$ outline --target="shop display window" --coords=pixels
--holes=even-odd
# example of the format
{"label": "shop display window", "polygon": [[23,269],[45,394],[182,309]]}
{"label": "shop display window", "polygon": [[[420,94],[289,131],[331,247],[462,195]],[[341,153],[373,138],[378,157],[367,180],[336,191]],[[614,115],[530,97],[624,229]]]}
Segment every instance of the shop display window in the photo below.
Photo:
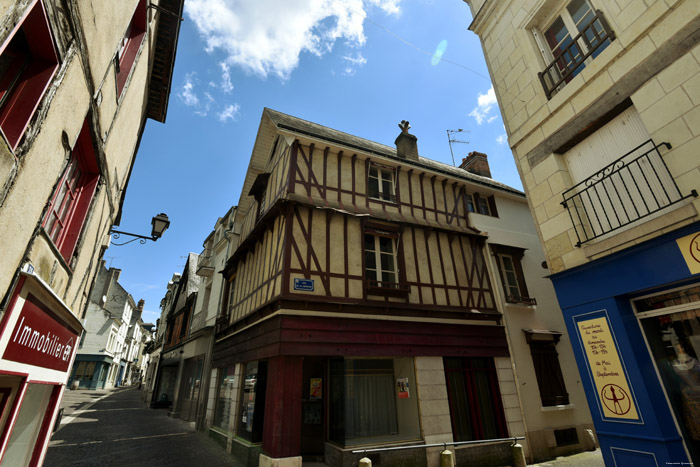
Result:
{"label": "shop display window", "polygon": [[700,463],[700,284],[633,300],[634,307],[645,335],[650,351],[682,436],[694,464]]}
{"label": "shop display window", "polygon": [[267,380],[267,361],[247,362],[243,374],[245,375],[241,391],[240,404],[240,409],[238,413],[237,436],[252,443],[257,443],[262,442],[264,414]]}
{"label": "shop display window", "polygon": [[506,424],[494,362],[492,358],[476,358],[444,357],[444,364],[451,418],[453,430],[453,437],[455,441],[466,441],[502,438],[507,436]]}
{"label": "shop display window", "polygon": [[22,399],[20,409],[15,421],[7,448],[3,456],[3,465],[22,466],[35,465],[37,459],[33,459],[36,446],[43,443],[43,439],[48,433],[47,429],[41,430],[47,419],[51,417],[53,407],[49,408],[50,403],[56,404],[56,399],[52,400],[53,390],[58,390],[58,386],[47,384],[28,384],[24,395]]}
{"label": "shop display window", "polygon": [[329,432],[330,440],[345,446],[368,444],[380,442],[393,442],[420,438],[420,433],[413,361],[411,358],[338,358],[330,361],[330,421]]}
{"label": "shop display window", "polygon": [[218,386],[212,427],[220,429],[228,432],[230,427],[231,407],[234,402],[235,396],[235,366],[219,369],[220,373]]}

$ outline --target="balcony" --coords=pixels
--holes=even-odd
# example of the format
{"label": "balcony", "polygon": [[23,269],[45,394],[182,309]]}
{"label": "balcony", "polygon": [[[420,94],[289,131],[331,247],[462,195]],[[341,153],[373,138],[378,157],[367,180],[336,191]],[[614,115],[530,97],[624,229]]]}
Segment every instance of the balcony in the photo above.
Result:
{"label": "balcony", "polygon": [[536,306],[536,299],[528,297],[510,295],[510,294],[506,296],[506,302],[510,304],[515,304],[531,306]]}
{"label": "balcony", "polygon": [[213,251],[209,248],[205,248],[200,254],[198,259],[197,266],[197,275],[205,277],[211,277],[214,272],[213,255]]}
{"label": "balcony", "polygon": [[615,39],[615,35],[604,17],[602,12],[598,10],[589,24],[572,40],[564,48],[559,50],[552,61],[543,72],[537,72],[548,100],[569,82],[585,67],[585,63],[590,57],[594,58]]}
{"label": "balcony", "polygon": [[682,195],[659,152],[660,147],[672,148],[669,143],[656,144],[650,139],[573,187],[563,193],[564,200],[561,204],[568,210],[578,238],[577,247],[585,243],[629,226],[637,221],[661,215],[670,207],[692,196],[698,196],[697,190],[692,190],[690,194]]}

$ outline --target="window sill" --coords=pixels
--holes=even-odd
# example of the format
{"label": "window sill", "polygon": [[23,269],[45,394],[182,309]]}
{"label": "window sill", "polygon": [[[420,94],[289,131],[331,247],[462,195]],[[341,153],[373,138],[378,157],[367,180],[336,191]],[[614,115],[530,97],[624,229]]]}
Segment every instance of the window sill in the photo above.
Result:
{"label": "window sill", "polygon": [[391,205],[397,205],[397,203],[396,199],[394,195],[391,195],[390,199],[386,199],[379,197],[368,195],[367,197],[370,201]]}
{"label": "window sill", "polygon": [[376,281],[366,281],[366,291],[368,295],[378,295],[400,297],[407,297],[410,292],[410,285],[403,283],[383,283]]}
{"label": "window sill", "polygon": [[568,410],[572,410],[576,408],[575,404],[567,404],[565,405],[561,405],[551,406],[541,407],[541,411],[544,412],[554,412]]}

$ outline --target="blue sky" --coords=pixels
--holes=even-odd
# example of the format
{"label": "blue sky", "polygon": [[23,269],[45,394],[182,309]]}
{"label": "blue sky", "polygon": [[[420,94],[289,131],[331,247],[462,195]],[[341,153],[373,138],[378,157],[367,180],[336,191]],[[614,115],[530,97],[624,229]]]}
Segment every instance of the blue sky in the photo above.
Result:
{"label": "blue sky", "polygon": [[217,218],[237,203],[264,106],[393,147],[400,120],[409,119],[421,156],[452,164],[446,130],[465,129],[458,137],[470,144],[454,144],[456,164],[472,150],[488,154],[493,178],[522,190],[493,92],[478,37],[467,29],[471,21],[469,6],[461,1],[427,0],[186,0],[166,124],[148,120],[127,192],[120,230],[149,234],[151,217],[160,212],[168,213],[172,226],[157,243],[111,246],[104,255],[108,266],[123,269],[120,282],[136,299],[145,298],[145,321],[154,322],[160,314],[159,305],[173,272],[181,272],[189,252],[199,253]]}

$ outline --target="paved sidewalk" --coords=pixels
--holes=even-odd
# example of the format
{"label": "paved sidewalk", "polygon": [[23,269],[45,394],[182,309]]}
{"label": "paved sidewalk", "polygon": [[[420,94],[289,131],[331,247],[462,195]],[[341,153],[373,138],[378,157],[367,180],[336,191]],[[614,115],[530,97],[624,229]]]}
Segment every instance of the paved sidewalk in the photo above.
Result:
{"label": "paved sidewalk", "polygon": [[589,451],[565,457],[559,457],[553,460],[531,465],[533,467],[603,467],[605,466],[600,449],[596,449],[595,451]]}
{"label": "paved sidewalk", "polygon": [[169,417],[165,409],[150,409],[141,399],[142,392],[133,387],[96,391],[86,390],[66,391],[61,404],[65,411],[60,427],[52,436],[44,465],[48,467],[61,466],[146,466],[151,467],[226,466],[243,467],[212,439],[202,432],[195,431],[187,422]]}

